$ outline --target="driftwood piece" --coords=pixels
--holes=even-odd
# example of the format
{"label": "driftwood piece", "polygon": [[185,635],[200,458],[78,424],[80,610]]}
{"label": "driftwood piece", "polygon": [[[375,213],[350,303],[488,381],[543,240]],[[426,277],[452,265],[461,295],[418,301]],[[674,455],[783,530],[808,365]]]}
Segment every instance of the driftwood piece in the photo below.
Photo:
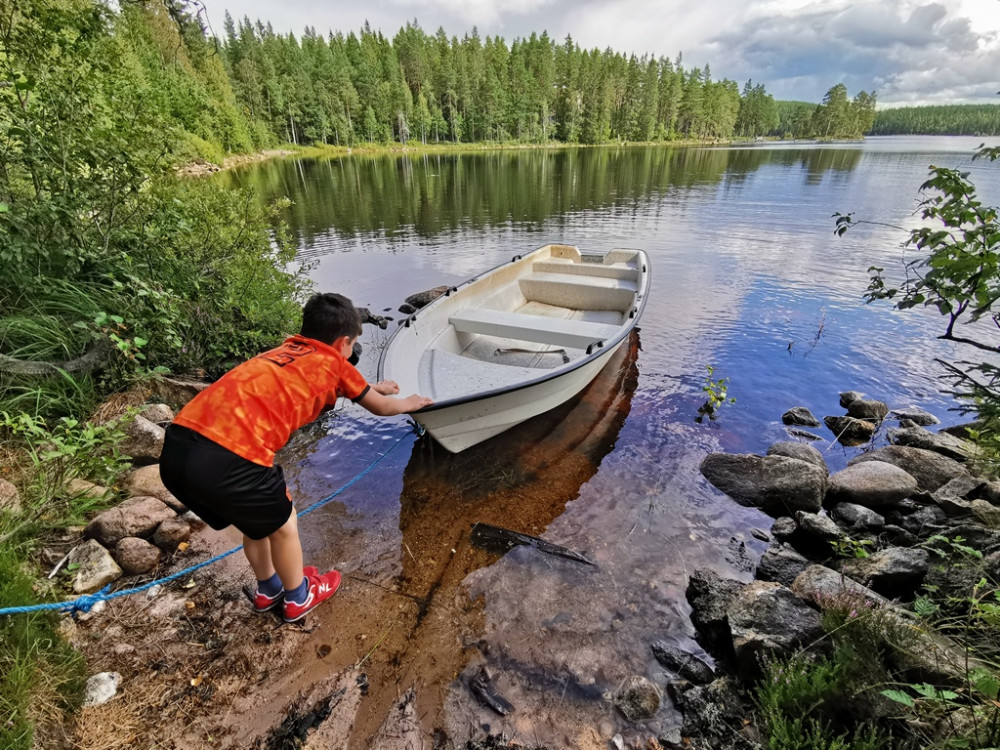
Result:
{"label": "driftwood piece", "polygon": [[513,705],[492,690],[492,681],[485,668],[481,668],[478,672],[470,681],[470,689],[483,705],[487,706],[500,715],[505,716],[514,710]]}
{"label": "driftwood piece", "polygon": [[478,547],[503,554],[516,546],[523,545],[532,546],[542,552],[590,565],[595,564],[585,556],[568,548],[548,542],[540,538],[503,528],[481,523],[476,523],[471,530],[470,541]]}

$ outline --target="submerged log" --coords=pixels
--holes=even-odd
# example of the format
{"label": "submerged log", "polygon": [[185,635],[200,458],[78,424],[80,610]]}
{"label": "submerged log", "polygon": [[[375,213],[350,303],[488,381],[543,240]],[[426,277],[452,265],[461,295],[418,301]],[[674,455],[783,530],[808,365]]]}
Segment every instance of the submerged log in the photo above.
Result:
{"label": "submerged log", "polygon": [[523,545],[532,546],[544,553],[562,557],[590,565],[595,564],[585,556],[568,548],[548,542],[538,537],[533,536],[483,523],[477,523],[473,526],[470,536],[470,541],[475,545],[485,549],[503,554],[516,546]]}

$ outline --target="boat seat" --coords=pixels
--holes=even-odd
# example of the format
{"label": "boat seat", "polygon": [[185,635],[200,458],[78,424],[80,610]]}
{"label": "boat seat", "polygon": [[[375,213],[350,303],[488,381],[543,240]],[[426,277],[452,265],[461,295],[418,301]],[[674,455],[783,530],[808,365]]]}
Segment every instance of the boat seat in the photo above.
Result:
{"label": "boat seat", "polygon": [[606,341],[620,332],[621,326],[585,321],[476,308],[469,308],[455,312],[448,320],[457,331],[565,347],[583,349],[598,341]]}
{"label": "boat seat", "polygon": [[635,265],[620,263],[606,265],[601,263],[582,263],[565,260],[536,261],[531,268],[536,273],[565,274],[570,275],[593,276],[636,281],[639,277],[639,272]]}
{"label": "boat seat", "polygon": [[524,297],[528,300],[570,309],[606,310],[629,311],[634,307],[639,278],[626,279],[558,273],[533,273],[519,279],[519,287]]}

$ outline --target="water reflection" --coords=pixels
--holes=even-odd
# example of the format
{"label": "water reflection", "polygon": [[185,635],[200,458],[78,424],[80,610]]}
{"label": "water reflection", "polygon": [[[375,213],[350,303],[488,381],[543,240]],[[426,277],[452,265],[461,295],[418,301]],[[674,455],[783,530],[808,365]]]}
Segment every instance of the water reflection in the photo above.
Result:
{"label": "water reflection", "polygon": [[288,196],[293,202],[285,218],[298,236],[302,257],[327,253],[326,239],[331,230],[342,236],[374,236],[389,239],[409,230],[421,237],[432,237],[464,227],[502,226],[510,223],[538,226],[553,217],[581,211],[644,203],[674,189],[741,180],[770,163],[780,167],[801,165],[806,181],[815,183],[828,173],[851,172],[861,159],[861,149],[795,150],[630,147],[617,149],[543,149],[532,151],[498,151],[481,154],[355,156],[338,159],[285,161],[254,166],[221,178],[243,185],[254,185],[264,196]]}
{"label": "water reflection", "polygon": [[[404,474],[400,504],[399,525],[402,536],[402,590],[424,600],[447,576],[455,584],[471,571],[497,560],[498,555],[468,545],[469,530],[475,523],[487,523],[538,537],[579,493],[580,487],[596,473],[602,460],[613,448],[630,409],[637,382],[638,332],[634,334],[579,397],[514,429],[455,455],[447,452],[428,436],[416,442]],[[457,578],[446,574],[452,560],[449,550],[466,548]]]}

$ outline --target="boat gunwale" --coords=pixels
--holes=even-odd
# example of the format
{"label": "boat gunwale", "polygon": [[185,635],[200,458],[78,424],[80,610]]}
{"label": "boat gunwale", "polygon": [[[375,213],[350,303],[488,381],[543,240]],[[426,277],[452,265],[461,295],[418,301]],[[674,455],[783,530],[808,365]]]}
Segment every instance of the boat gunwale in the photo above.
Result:
{"label": "boat gunwale", "polygon": [[[637,285],[635,297],[636,304],[630,312],[627,324],[623,324],[620,332],[609,342],[599,341],[592,352],[562,366],[548,370],[541,376],[509,385],[468,395],[437,401],[430,405],[408,413],[412,415],[424,414],[469,403],[480,401],[537,386],[575,371],[601,357],[612,353],[635,329],[646,305],[651,275],[651,269],[646,252],[637,248],[614,248],[621,250],[635,250],[642,258],[639,280],[646,283]],[[448,291],[400,321],[381,351],[377,368],[377,379],[382,379],[385,359],[394,339],[413,323],[417,321],[418,316],[426,313],[428,309],[465,286],[470,285],[509,265],[520,261],[550,245],[562,243],[548,243],[524,255],[516,255],[511,259],[454,286],[449,287]]]}

